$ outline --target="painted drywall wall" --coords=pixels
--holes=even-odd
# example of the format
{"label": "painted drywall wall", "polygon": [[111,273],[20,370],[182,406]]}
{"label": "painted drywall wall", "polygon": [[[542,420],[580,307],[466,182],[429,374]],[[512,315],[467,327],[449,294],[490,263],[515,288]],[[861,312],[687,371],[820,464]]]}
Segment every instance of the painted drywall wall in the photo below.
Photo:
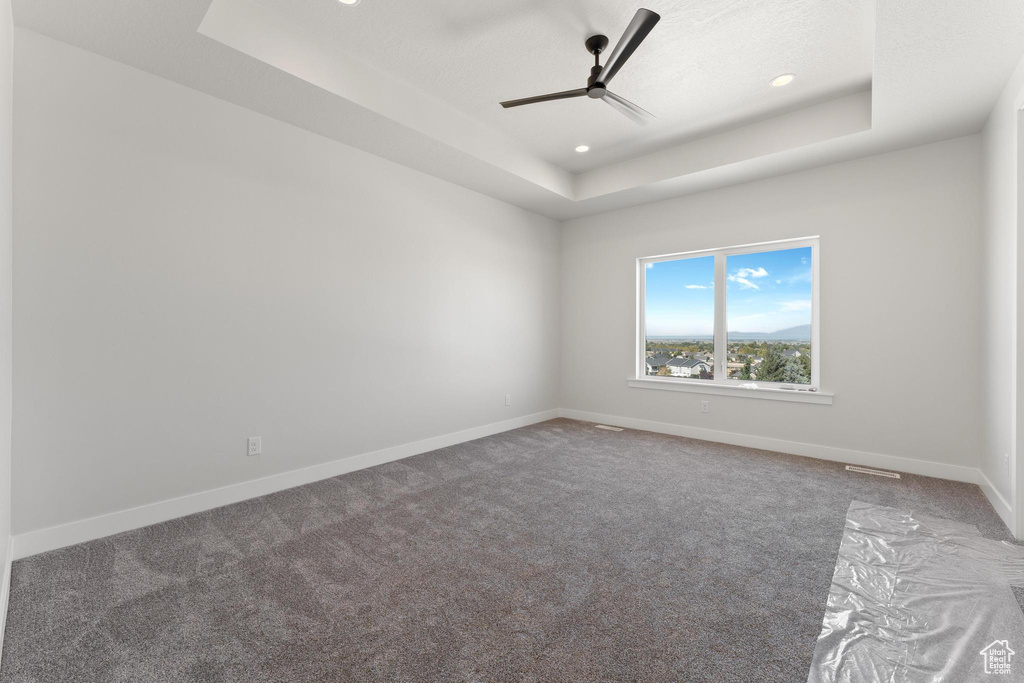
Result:
{"label": "painted drywall wall", "polygon": [[[15,288],[14,528],[21,533],[558,407],[558,226],[555,222],[23,29],[16,29]],[[246,458],[246,436],[262,436],[263,455]]]}
{"label": "painted drywall wall", "polygon": [[9,586],[11,521],[11,438],[12,408],[12,242],[13,233],[12,194],[12,121],[13,91],[13,26],[11,0],[0,0],[0,578],[0,645],[6,618],[7,595]]}
{"label": "painted drywall wall", "polygon": [[1022,59],[997,102],[983,130],[983,259],[984,309],[982,358],[984,363],[983,426],[983,445],[978,467],[989,481],[984,484],[993,488],[1008,501],[1013,501],[1016,495],[1013,472],[1006,468],[1008,458],[1012,469],[1021,457],[1016,445],[1016,430],[1020,419],[1018,412],[1019,373],[1022,369],[1018,362],[1019,351],[1018,278],[1020,255],[1018,235],[1018,130],[1021,104],[1024,100],[1024,59]]}
{"label": "painted drywall wall", "polygon": [[[729,188],[570,221],[562,232],[562,408],[896,457],[974,469],[979,445],[980,345],[980,138],[976,135]],[[636,257],[820,234],[822,390],[835,392],[834,405],[813,405],[631,388],[625,385],[635,366]],[[710,400],[710,414],[700,414],[700,400]]]}

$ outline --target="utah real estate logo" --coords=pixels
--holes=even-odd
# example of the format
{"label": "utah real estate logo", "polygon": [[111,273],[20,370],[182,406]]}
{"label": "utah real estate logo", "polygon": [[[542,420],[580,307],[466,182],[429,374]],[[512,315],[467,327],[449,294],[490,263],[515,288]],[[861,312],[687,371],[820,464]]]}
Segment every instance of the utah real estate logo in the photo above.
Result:
{"label": "utah real estate logo", "polygon": [[996,640],[981,650],[979,654],[983,657],[984,665],[984,673],[989,674],[1011,674],[1011,660],[1015,652],[1010,648],[1007,640]]}

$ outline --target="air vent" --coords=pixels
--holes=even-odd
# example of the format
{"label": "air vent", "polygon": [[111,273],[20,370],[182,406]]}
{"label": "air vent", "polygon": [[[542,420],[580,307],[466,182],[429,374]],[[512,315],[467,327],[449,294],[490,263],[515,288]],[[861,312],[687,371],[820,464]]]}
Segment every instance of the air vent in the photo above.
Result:
{"label": "air vent", "polygon": [[618,432],[623,431],[623,428],[605,425],[601,424],[597,424],[596,427],[600,429],[604,429],[605,430]]}
{"label": "air vent", "polygon": [[848,465],[844,468],[848,471],[871,475],[897,479],[901,478],[900,474],[893,472],[878,470],[856,466]]}

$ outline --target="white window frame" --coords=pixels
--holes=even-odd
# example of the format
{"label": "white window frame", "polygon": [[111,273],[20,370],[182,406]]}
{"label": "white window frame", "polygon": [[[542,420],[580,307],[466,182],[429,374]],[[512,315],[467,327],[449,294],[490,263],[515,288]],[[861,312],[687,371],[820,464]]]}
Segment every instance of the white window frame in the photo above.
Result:
{"label": "white window frame", "polygon": [[[820,347],[820,236],[806,237],[637,258],[636,262],[637,274],[637,338],[635,375],[627,381],[630,387],[736,395],[809,403],[832,403],[833,394],[821,391]],[[732,379],[727,377],[728,350],[727,327],[727,283],[726,260],[729,256],[791,249],[811,247],[812,286],[811,335],[811,385]],[[714,379],[704,380],[676,377],[653,377],[646,374],[646,330],[645,301],[647,264],[668,261],[713,256],[715,268],[714,347]]]}

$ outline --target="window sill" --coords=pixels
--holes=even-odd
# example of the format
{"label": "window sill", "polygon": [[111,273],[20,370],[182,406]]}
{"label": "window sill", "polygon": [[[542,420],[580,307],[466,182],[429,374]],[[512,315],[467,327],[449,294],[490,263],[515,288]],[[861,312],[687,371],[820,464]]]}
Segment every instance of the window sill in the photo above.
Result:
{"label": "window sill", "polygon": [[648,378],[628,378],[627,385],[632,388],[638,388],[733,396],[747,398],[829,405],[833,403],[833,394],[819,391],[793,390],[770,387],[762,387],[752,388],[735,385],[713,384],[709,382]]}

